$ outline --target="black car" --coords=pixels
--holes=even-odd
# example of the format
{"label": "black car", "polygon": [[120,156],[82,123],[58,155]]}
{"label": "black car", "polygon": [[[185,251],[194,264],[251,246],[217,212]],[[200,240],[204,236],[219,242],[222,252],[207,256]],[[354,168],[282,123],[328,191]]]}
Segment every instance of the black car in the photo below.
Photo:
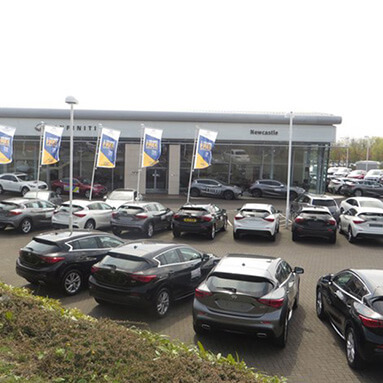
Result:
{"label": "black car", "polygon": [[355,196],[360,197],[358,196],[383,197],[383,185],[379,182],[364,180],[350,180],[346,181],[342,188],[342,193],[347,196]]}
{"label": "black car", "polygon": [[167,229],[171,229],[172,223],[173,211],[156,202],[130,202],[122,205],[115,211],[112,214],[111,223],[112,229],[114,234],[119,235],[124,231],[137,231],[142,233],[148,238],[152,237],[155,231]]}
{"label": "black car", "polygon": [[348,363],[354,369],[361,368],[366,362],[376,360],[383,360],[383,270],[364,269],[364,270],[347,269],[334,274],[328,274],[319,279],[316,290],[316,309],[318,317],[322,320],[328,318],[331,324],[338,334],[346,343],[346,355]]}
{"label": "black car", "polygon": [[91,270],[92,265],[101,260],[107,253],[111,249],[126,243],[121,239],[111,234],[98,231],[80,230],[76,230],[72,234],[66,230],[37,235],[24,247],[20,249],[19,256],[16,262],[16,273],[31,283],[41,283],[58,287],[66,294],[71,295],[75,294],[85,285]]}
{"label": "black car", "polygon": [[227,214],[225,209],[222,209],[213,204],[186,204],[180,208],[178,212],[174,214],[172,223],[173,225],[173,233],[174,237],[180,237],[182,232],[186,232],[206,234],[211,239],[215,239],[216,232],[227,229]]}
{"label": "black car", "polygon": [[210,254],[204,254],[189,246],[180,244],[144,241],[135,241],[110,251],[104,259],[92,267],[92,274],[89,279],[89,288],[90,294],[99,304],[112,303],[136,306],[137,305],[150,308],[157,317],[164,317],[168,312],[171,302],[193,294],[194,290],[210,271],[219,259]]}
{"label": "black car", "polygon": [[337,222],[330,212],[327,207],[316,207],[305,207],[301,209],[295,218],[292,224],[292,240],[296,241],[303,237],[315,237],[328,239],[330,243],[335,244],[336,240]]}
{"label": "black car", "polygon": [[[273,197],[286,198],[287,194],[287,186],[281,182],[276,180],[268,179],[262,179],[256,181],[250,186],[249,190],[253,197]],[[290,198],[294,199],[301,194],[306,190],[300,187],[292,186],[290,188]]]}

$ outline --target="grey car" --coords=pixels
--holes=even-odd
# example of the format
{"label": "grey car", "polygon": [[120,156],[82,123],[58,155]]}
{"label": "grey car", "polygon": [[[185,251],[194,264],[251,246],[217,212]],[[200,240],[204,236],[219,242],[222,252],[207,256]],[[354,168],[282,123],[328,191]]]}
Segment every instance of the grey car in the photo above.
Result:
{"label": "grey car", "polygon": [[207,333],[211,330],[231,331],[254,334],[260,338],[271,338],[281,347],[285,347],[287,340],[289,323],[294,309],[298,306],[300,276],[305,270],[296,266],[293,270],[288,263],[282,259],[267,256],[244,254],[229,254],[222,259],[195,291],[195,296],[193,304],[193,323],[194,329],[197,334]]}
{"label": "grey car", "polygon": [[111,224],[113,233],[120,236],[123,231],[137,231],[142,233],[148,238],[152,237],[155,231],[172,228],[173,211],[156,202],[133,202],[124,204],[115,211],[112,214]]}
{"label": "grey car", "polygon": [[24,198],[29,199],[38,199],[48,201],[57,206],[60,206],[63,202],[63,201],[60,195],[58,195],[54,192],[49,190],[45,190],[43,191],[38,191],[40,192],[35,191],[31,191],[27,192],[24,196]]}
{"label": "grey car", "polygon": [[314,206],[318,206],[327,207],[332,215],[337,221],[339,220],[340,210],[338,205],[335,199],[329,196],[325,195],[316,194],[310,193],[304,193],[293,201],[290,207],[291,213],[294,217],[300,212],[303,207]]}
{"label": "grey car", "polygon": [[[276,180],[266,179],[256,180],[250,187],[249,190],[253,197],[274,197],[285,198],[287,195],[287,186],[281,182]],[[294,199],[301,194],[305,192],[305,189],[298,187],[290,186],[290,198]]]}
{"label": "grey car", "polygon": [[191,183],[190,194],[193,197],[205,196],[216,197],[221,197],[227,200],[231,200],[237,198],[242,195],[243,192],[241,188],[235,185],[230,185],[226,184],[221,181],[210,179],[196,179]]}
{"label": "grey car", "polygon": [[50,226],[52,217],[56,207],[51,202],[37,199],[13,198],[0,201],[0,229],[3,230],[8,227],[12,227],[17,229],[24,234],[28,234],[34,227]]}

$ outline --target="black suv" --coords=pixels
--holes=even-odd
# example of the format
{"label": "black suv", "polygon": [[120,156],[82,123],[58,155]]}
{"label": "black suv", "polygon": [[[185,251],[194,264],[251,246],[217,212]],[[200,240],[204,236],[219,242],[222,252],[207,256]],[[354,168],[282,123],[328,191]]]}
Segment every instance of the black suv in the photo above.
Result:
{"label": "black suv", "polygon": [[60,287],[65,294],[72,295],[76,294],[86,282],[90,273],[92,265],[98,262],[106,255],[109,250],[125,243],[122,239],[111,234],[98,231],[79,230],[72,233],[66,230],[39,235],[35,237],[24,247],[20,249],[19,256],[16,263],[16,273],[31,283],[41,283]]}

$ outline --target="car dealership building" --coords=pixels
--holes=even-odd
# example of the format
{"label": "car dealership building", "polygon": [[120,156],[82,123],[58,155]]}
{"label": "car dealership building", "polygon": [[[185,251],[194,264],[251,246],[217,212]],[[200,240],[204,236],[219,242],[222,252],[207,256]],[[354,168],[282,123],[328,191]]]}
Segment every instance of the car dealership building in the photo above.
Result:
{"label": "car dealership building", "polygon": [[[195,171],[193,178],[214,178],[221,182],[237,184],[245,188],[258,179],[269,178],[285,182],[287,178],[289,131],[289,115],[274,113],[247,113],[163,112],[80,110],[74,109],[74,177],[80,176],[91,179],[99,127],[115,129],[121,132],[119,143],[116,167],[112,169],[97,169],[95,173],[95,182],[104,183],[110,190],[120,187],[137,187],[141,131],[143,123],[146,127],[163,129],[162,144],[162,153],[159,163],[153,167],[142,169],[140,179],[140,192],[147,193],[181,194],[187,190],[196,131],[199,128],[219,132],[213,152],[212,165],[206,169]],[[11,171],[26,172],[36,177],[39,154],[40,123],[64,127],[63,139],[60,154],[60,163],[43,167],[40,178],[48,182],[58,178],[66,177],[69,173],[69,148],[70,112],[66,109],[44,109],[0,108],[0,125],[16,127],[13,162],[7,165],[0,165],[0,173]],[[293,185],[310,187],[311,192],[324,192],[330,146],[336,139],[336,124],[341,124],[341,117],[328,114],[297,114],[293,117],[291,181]]]}

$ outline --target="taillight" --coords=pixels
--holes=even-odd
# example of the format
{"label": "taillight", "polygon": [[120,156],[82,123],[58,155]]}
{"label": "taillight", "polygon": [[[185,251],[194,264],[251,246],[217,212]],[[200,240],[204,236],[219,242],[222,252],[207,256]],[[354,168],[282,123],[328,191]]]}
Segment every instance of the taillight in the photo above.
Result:
{"label": "taillight", "polygon": [[212,296],[212,292],[204,290],[198,289],[198,287],[195,291],[195,297],[198,298],[204,298],[210,296]]}
{"label": "taillight", "polygon": [[353,223],[357,224],[361,224],[365,222],[364,220],[359,219],[355,219],[354,218]]}
{"label": "taillight", "polygon": [[137,214],[134,216],[139,219],[144,219],[148,218],[147,214],[141,213]]}
{"label": "taillight", "polygon": [[176,219],[180,218],[180,215],[179,214],[175,214],[174,213],[173,218]]}
{"label": "taillight", "polygon": [[82,213],[76,212],[72,214],[75,215],[77,217],[82,218],[86,216],[86,213]]}
{"label": "taillight", "polygon": [[279,298],[281,299],[258,299],[258,303],[259,302],[267,306],[275,308],[281,308],[284,302],[284,298]]}
{"label": "taillight", "polygon": [[236,220],[240,220],[246,217],[239,215],[238,215],[233,218]]}
{"label": "taillight", "polygon": [[263,219],[269,222],[273,222],[276,220],[272,217],[266,217]]}
{"label": "taillight", "polygon": [[57,263],[64,260],[66,258],[62,256],[42,256],[40,257],[45,263],[52,264]]}
{"label": "taillight", "polygon": [[8,212],[8,215],[12,216],[16,216],[22,214],[22,211],[19,209],[15,209],[17,210],[12,210]]}
{"label": "taillight", "polygon": [[329,225],[336,225],[336,220],[332,218],[327,221]]}
{"label": "taillight", "polygon": [[158,276],[156,275],[146,275],[132,274],[131,277],[133,279],[140,282],[144,283],[148,283],[150,282]]}
{"label": "taillight", "polygon": [[94,265],[91,267],[91,272],[92,274],[98,271],[99,269],[100,271],[100,268]]}
{"label": "taillight", "polygon": [[118,216],[118,213],[116,212],[112,212],[112,217],[114,218]]}
{"label": "taillight", "polygon": [[359,317],[362,323],[365,327],[372,328],[383,328],[383,320],[379,320],[371,318],[366,317],[360,314],[359,313]]}
{"label": "taillight", "polygon": [[305,220],[301,217],[296,217],[295,219],[295,223],[301,223]]}
{"label": "taillight", "polygon": [[207,216],[203,216],[202,219],[202,220],[206,222],[210,222],[213,218],[211,215],[205,215]]}

